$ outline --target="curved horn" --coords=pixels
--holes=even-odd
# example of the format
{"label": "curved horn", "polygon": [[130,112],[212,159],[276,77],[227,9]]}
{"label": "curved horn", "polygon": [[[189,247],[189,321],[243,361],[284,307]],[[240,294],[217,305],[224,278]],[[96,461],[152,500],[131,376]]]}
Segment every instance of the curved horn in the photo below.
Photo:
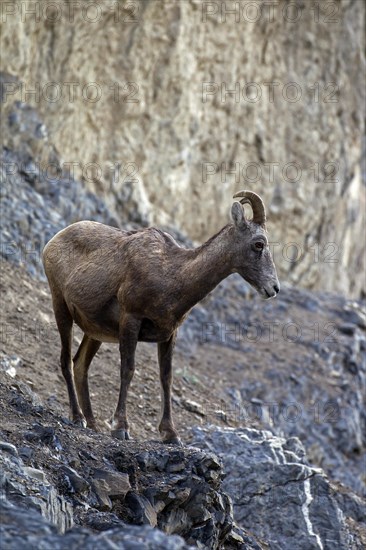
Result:
{"label": "curved horn", "polygon": [[261,225],[265,225],[266,221],[266,215],[264,203],[259,195],[253,192],[249,191],[242,190],[234,194],[233,197],[234,198],[242,197],[240,201],[241,204],[250,204],[253,212],[253,222]]}

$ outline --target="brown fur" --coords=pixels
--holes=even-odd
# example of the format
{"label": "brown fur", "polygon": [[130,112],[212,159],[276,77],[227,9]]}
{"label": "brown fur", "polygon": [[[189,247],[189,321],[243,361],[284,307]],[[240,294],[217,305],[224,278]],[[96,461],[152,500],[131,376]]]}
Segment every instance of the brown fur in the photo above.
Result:
{"label": "brown fur", "polygon": [[[186,249],[179,246],[171,236],[155,228],[127,232],[92,221],[78,222],[59,232],[46,246],[43,253],[43,260],[52,295],[53,305],[62,345],[61,368],[67,384],[72,418],[77,423],[95,428],[88,387],[88,368],[102,341],[119,343],[121,356],[121,385],[118,403],[112,422],[112,434],[123,439],[129,438],[126,408],[127,391],[134,372],[134,357],[137,341],[157,342],[163,400],[163,414],[159,429],[165,442],[180,443],[172,419],[171,410],[172,358],[177,329],[193,306],[211,291],[217,284],[231,273],[238,272],[265,297],[274,297],[280,288],[263,227],[245,219],[242,206],[235,202],[232,209],[234,224],[229,224],[203,245],[195,249]],[[73,321],[84,331],[84,338],[73,360],[71,360],[71,346]],[[263,242],[264,248],[260,254],[254,245],[259,241]]]}

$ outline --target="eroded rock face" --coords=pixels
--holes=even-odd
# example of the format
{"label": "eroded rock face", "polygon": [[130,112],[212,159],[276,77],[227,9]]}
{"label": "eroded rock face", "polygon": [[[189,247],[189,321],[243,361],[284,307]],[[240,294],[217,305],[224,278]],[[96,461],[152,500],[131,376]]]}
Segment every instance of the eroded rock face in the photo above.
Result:
{"label": "eroded rock face", "polygon": [[[350,533],[345,522],[344,514],[335,498],[334,490],[322,470],[310,467],[307,462],[303,446],[297,438],[284,439],[275,436],[270,432],[247,429],[221,429],[213,426],[207,429],[193,428],[193,444],[210,451],[214,449],[223,462],[226,475],[222,486],[233,500],[235,520],[244,527],[250,526],[251,531],[268,542],[271,549],[326,550],[334,548],[341,550],[361,547]],[[354,504],[361,516],[365,509],[365,503],[359,498]]]}
{"label": "eroded rock face", "polygon": [[[316,293],[283,285],[280,296],[275,300],[264,303],[246,299],[246,289],[238,276],[223,282],[205,302],[194,309],[182,328],[183,344],[199,345],[202,341],[220,345],[220,349],[230,348],[239,352],[227,366],[227,386],[225,390],[225,415],[240,426],[269,430],[279,436],[300,438],[306,449],[308,458],[313,464],[323,468],[331,478],[338,480],[362,495],[365,489],[364,467],[366,443],[366,410],[365,406],[366,386],[366,318],[364,305],[335,294]],[[296,335],[293,339],[289,334],[293,328]],[[287,335],[287,327],[292,327]]]}
{"label": "eroded rock face", "polygon": [[2,453],[1,462],[1,468],[2,470],[0,484],[2,495],[10,499],[13,505],[38,512],[55,527],[58,532],[62,534],[73,526],[73,509],[70,503],[58,493],[49,481],[43,470],[31,467],[25,465],[15,446],[10,446],[5,442],[1,442],[0,445]]}
{"label": "eroded rock face", "polygon": [[[30,548],[92,548],[97,550],[113,543],[130,550],[165,548],[173,550],[191,548],[262,550],[266,547],[233,522],[231,499],[220,489],[222,481],[222,465],[214,454],[196,449],[170,446],[155,442],[119,442],[108,437],[75,427],[67,420],[56,416],[45,406],[39,404],[34,393],[22,383],[8,387],[9,374],[1,373],[0,398],[6,432],[1,430],[0,451],[2,510],[4,515],[1,539],[7,550],[17,550],[20,537],[28,540]],[[37,520],[41,526],[36,529]]]}
{"label": "eroded rock face", "polygon": [[[362,289],[363,244],[359,236],[364,223],[365,197],[360,164],[364,117],[363,73],[364,57],[363,37],[364,3],[343,0],[328,6],[311,0],[294,8],[281,1],[270,9],[262,5],[259,15],[253,12],[253,3],[192,0],[181,2],[134,0],[130,2],[99,2],[93,7],[43,2],[37,4],[38,13],[24,15],[19,4],[10,5],[2,23],[5,115],[2,128],[6,147],[29,152],[47,166],[52,162],[52,152],[59,152],[63,166],[85,180],[89,188],[103,195],[119,217],[129,216],[141,223],[175,224],[195,239],[204,240],[226,222],[233,190],[248,187],[262,194],[268,209],[270,235],[281,277],[307,287],[341,291],[358,297]],[[25,124],[15,100],[40,108],[40,119],[32,115]],[[31,130],[35,135],[25,144],[22,134]]]}
{"label": "eroded rock face", "polygon": [[131,523],[138,524],[148,523],[153,526],[159,526],[164,532],[180,534],[191,544],[202,544],[208,548],[219,548],[223,543],[232,526],[231,512],[231,503],[226,494],[217,494],[221,481],[221,466],[214,455],[195,451],[187,454],[187,450],[160,446],[159,449],[149,446],[140,445],[136,447],[124,446],[122,450],[114,455],[114,460],[119,469],[130,472],[130,476],[135,482],[135,490],[128,495],[127,504]]}
{"label": "eroded rock face", "polygon": [[[182,449],[174,450],[161,444],[145,444],[129,443],[112,455],[120,472],[109,468],[86,468],[78,472],[68,466],[61,466],[56,488],[48,478],[44,470],[25,466],[15,446],[3,441],[0,445],[3,455],[1,459],[2,475],[0,482],[3,496],[2,507],[3,528],[2,540],[6,548],[16,548],[19,541],[15,532],[16,523],[18,536],[29,538],[30,548],[45,548],[53,542],[59,547],[80,547],[101,548],[103,540],[122,544],[123,549],[130,542],[142,544],[139,548],[168,548],[173,550],[194,547],[215,549],[222,548],[240,548],[250,550],[261,550],[261,546],[233,523],[231,502],[225,493],[220,492],[222,473],[221,465],[213,454],[196,450]],[[92,536],[87,528],[105,532],[104,536]],[[73,527],[75,514],[79,527]],[[104,457],[103,461],[108,462],[111,457]],[[39,531],[35,527],[38,521],[40,525]],[[43,520],[35,513],[41,513]]]}
{"label": "eroded rock face", "polygon": [[101,533],[96,533],[85,528],[77,527],[60,536],[55,527],[34,511],[12,504],[3,498],[0,502],[1,516],[2,520],[1,537],[3,548],[7,550],[15,550],[23,546],[26,539],[29,550],[48,550],[52,548],[56,550],[63,550],[67,548],[71,550],[82,548],[86,550],[101,550],[105,548],[117,548],[129,550],[188,550],[193,547],[188,546],[181,537],[173,536],[168,536],[158,530],[148,526],[138,527],[124,524],[117,520]]}

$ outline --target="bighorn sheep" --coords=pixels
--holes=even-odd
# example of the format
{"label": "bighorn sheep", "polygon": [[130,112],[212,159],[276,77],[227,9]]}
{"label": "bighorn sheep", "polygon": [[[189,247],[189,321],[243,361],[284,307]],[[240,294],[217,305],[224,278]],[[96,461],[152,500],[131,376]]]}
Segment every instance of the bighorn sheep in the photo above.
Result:
{"label": "bighorn sheep", "polygon": [[[61,369],[67,385],[72,420],[80,425],[96,429],[88,388],[88,369],[102,342],[118,342],[121,358],[121,379],[118,403],[112,421],[112,435],[120,439],[130,439],[126,408],[127,392],[134,373],[134,358],[137,341],[157,342],[163,402],[163,413],[159,428],[163,442],[181,444],[171,414],[172,356],[178,327],[186,317],[190,309],[231,273],[238,273],[265,298],[275,297],[279,290],[279,283],[266,236],[264,203],[258,195],[249,191],[242,191],[235,194],[241,200],[233,202],[231,211],[233,223],[228,224],[200,247],[193,249],[181,248],[170,235],[156,228],[149,228],[132,231],[121,230],[91,221],[83,221],[72,224],[55,235],[44,248],[43,261],[52,296],[54,312],[61,340]],[[72,362],[71,350],[73,321],[84,331],[83,339]],[[252,207],[253,220],[246,219],[243,206],[246,202]]]}

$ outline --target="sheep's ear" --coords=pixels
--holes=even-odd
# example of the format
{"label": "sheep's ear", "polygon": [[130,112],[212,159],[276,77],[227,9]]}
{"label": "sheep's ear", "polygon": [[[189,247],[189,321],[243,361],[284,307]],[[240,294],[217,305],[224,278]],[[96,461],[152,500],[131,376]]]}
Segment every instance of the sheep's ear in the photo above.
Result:
{"label": "sheep's ear", "polygon": [[247,227],[247,222],[245,218],[243,206],[238,202],[237,201],[233,203],[231,210],[231,215],[235,225],[240,229],[243,229]]}

